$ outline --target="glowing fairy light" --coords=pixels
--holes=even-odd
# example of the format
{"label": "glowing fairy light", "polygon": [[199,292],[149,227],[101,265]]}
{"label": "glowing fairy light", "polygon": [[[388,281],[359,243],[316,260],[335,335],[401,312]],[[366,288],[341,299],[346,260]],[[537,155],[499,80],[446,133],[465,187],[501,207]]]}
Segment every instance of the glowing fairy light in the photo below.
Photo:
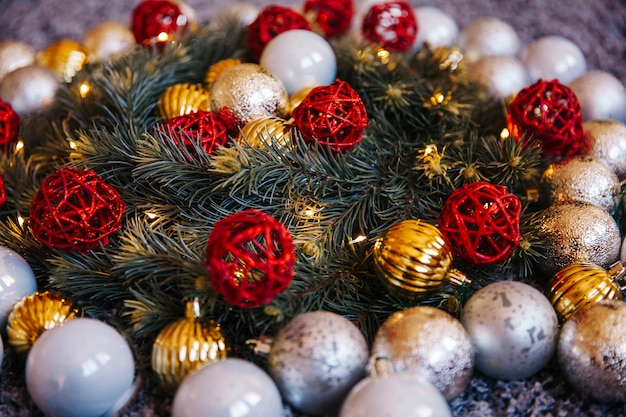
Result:
{"label": "glowing fairy light", "polygon": [[87,96],[91,90],[91,88],[89,84],[85,82],[79,86],[79,93],[82,98],[88,97]]}
{"label": "glowing fairy light", "polygon": [[508,128],[503,128],[501,132],[500,133],[500,138],[504,140],[505,139],[509,138],[510,134]]}

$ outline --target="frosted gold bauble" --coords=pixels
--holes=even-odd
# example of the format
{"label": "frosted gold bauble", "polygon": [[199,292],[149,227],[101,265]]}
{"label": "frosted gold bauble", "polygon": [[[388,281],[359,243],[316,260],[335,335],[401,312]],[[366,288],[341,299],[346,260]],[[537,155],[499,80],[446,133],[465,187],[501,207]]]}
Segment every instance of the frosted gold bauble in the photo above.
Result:
{"label": "frosted gold bauble", "polygon": [[70,82],[74,77],[88,62],[88,51],[84,46],[74,41],[66,39],[62,39],[51,44],[45,49],[39,52],[37,56],[37,60],[40,65],[47,67],[57,74],[62,81]]}
{"label": "frosted gold bauble", "polygon": [[106,60],[130,50],[136,44],[134,35],[128,25],[119,22],[109,21],[100,24],[92,28],[83,39],[83,44],[88,52],[88,58],[90,62],[97,62]]}
{"label": "frosted gold bauble", "polygon": [[180,83],[167,88],[160,97],[158,104],[158,111],[160,116],[167,119],[184,115],[201,110],[206,111],[210,111],[210,96],[208,91],[198,84]]}
{"label": "frosted gold bauble", "polygon": [[34,64],[36,60],[36,50],[30,45],[22,42],[14,41],[5,41],[0,43],[0,80],[7,74],[16,69],[26,66]]}

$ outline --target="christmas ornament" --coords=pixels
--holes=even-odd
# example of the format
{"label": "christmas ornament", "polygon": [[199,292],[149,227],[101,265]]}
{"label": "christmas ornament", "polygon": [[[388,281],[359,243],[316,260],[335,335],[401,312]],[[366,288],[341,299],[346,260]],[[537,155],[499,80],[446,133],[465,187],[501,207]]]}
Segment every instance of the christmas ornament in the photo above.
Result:
{"label": "christmas ornament", "polygon": [[350,26],[354,11],[352,0],[306,0],[303,6],[303,10],[306,17],[327,37],[333,37],[338,36],[347,31]]}
{"label": "christmas ornament", "polygon": [[545,247],[544,258],[537,264],[537,268],[548,278],[567,265],[577,263],[592,263],[607,268],[618,259],[621,242],[619,228],[616,222],[606,210],[590,203],[567,203],[553,205],[544,210],[537,231],[543,238]]}
{"label": "christmas ornament", "polygon": [[602,159],[617,175],[620,181],[626,179],[626,124],[615,120],[591,120],[583,124],[585,144],[584,154]]}
{"label": "christmas ornament", "polygon": [[569,85],[577,97],[581,106],[583,121],[603,120],[613,120],[626,123],[626,88],[618,78],[608,72],[595,70],[586,72],[573,80]]}
{"label": "christmas ornament", "polygon": [[514,96],[521,90],[531,84],[527,71],[525,67],[520,60],[513,56],[501,55],[489,55],[478,58],[469,68],[468,72],[470,79],[488,88],[488,89],[493,96],[506,100]]}
{"label": "christmas ornament", "polygon": [[291,141],[291,135],[284,120],[274,117],[264,117],[253,121],[243,126],[237,140],[240,142],[244,142],[254,147],[262,149],[266,149],[269,143],[274,147],[283,147],[288,145]]}
{"label": "christmas ornament", "polygon": [[560,320],[565,321],[578,312],[584,310],[601,301],[607,299],[622,300],[622,293],[620,287],[620,281],[626,272],[625,268],[619,263],[615,263],[608,271],[595,264],[571,264],[558,271],[546,284],[547,294]]}
{"label": "christmas ornament", "polygon": [[210,66],[205,75],[205,84],[209,89],[215,80],[221,73],[227,69],[242,63],[241,59],[232,58],[228,58],[219,61],[214,64]]}
{"label": "christmas ornament", "polygon": [[337,80],[328,86],[320,86],[312,89],[303,101],[292,112],[294,123],[301,133],[305,142],[316,143],[327,147],[334,152],[343,152],[348,151],[352,148],[361,140],[363,132],[367,126],[367,113],[364,105],[358,93],[345,81]]}
{"label": "christmas ornament", "polygon": [[0,82],[0,99],[10,103],[16,113],[21,117],[23,117],[31,113],[49,108],[55,101],[56,94],[60,86],[60,82],[54,72],[48,68],[37,65],[29,65],[17,69],[7,74]]}
{"label": "christmas ornament", "polygon": [[196,140],[197,142],[208,155],[215,153],[219,146],[225,146],[228,141],[228,137],[226,127],[217,117],[214,113],[200,110],[168,119],[165,125],[167,129],[181,146],[185,147],[191,155],[197,154],[192,141]]}
{"label": "christmas ornament", "polygon": [[268,360],[268,371],[276,383],[284,401],[304,413],[316,415],[328,412],[337,407],[352,387],[364,376],[369,354],[367,342],[358,328],[348,320],[334,313],[322,311],[314,311],[298,315],[281,330],[273,341]]}
{"label": "christmas ornament", "polygon": [[260,57],[260,65],[269,71],[284,84],[288,96],[304,88],[330,84],[335,80],[337,64],[334,52],[328,42],[321,36],[309,30],[296,29],[279,34],[267,43]]}
{"label": "christmas ornament", "polygon": [[493,17],[484,17],[471,22],[462,29],[456,40],[456,45],[462,49],[466,58],[471,62],[476,60],[483,56],[496,55],[516,56],[520,50],[521,44],[519,37],[514,28],[506,22],[500,19]]}
{"label": "christmas ornament", "polygon": [[364,38],[370,42],[378,44],[384,48],[396,51],[407,51],[412,47],[417,37],[418,29],[415,14],[411,6],[408,2],[401,0],[395,1],[385,1],[373,4],[363,18],[361,28],[362,33]]}
{"label": "christmas ornament", "polygon": [[3,344],[2,337],[0,337],[0,370],[2,365],[3,360],[4,346]]}
{"label": "christmas ornament", "polygon": [[121,409],[135,392],[134,374],[135,370],[133,354],[127,341],[112,327],[95,319],[85,318],[76,318],[44,332],[33,345],[27,357],[26,366],[26,387],[33,401],[45,414],[69,417],[100,417],[106,413],[113,415]]}
{"label": "christmas ornament", "polygon": [[463,309],[460,320],[471,337],[475,352],[475,368],[488,376],[502,380],[516,380],[528,378],[543,368],[549,361],[556,350],[559,328],[557,316],[549,300],[539,291],[527,284],[516,281],[499,281],[483,287],[470,297]]}
{"label": "christmas ornament", "polygon": [[567,381],[584,396],[591,397],[594,401],[603,402],[620,402],[626,400],[626,334],[620,330],[626,325],[626,303],[619,300],[604,300],[574,315],[564,323],[559,337],[558,356],[560,366]]}
{"label": "christmas ornament", "polygon": [[266,303],[285,290],[291,282],[295,260],[294,247],[291,236],[285,227],[272,217],[256,209],[248,209],[233,214],[217,222],[208,239],[206,268],[209,274],[212,287],[224,296],[226,301],[239,307],[255,307]]}
{"label": "christmas ornament", "polygon": [[585,73],[586,69],[586,61],[582,52],[578,46],[569,40],[561,36],[545,36],[530,43],[525,50],[521,52],[521,60],[527,68],[532,82],[542,79],[558,79],[561,83],[568,84],[576,78]]}
{"label": "christmas ornament", "polygon": [[419,7],[414,9],[418,29],[417,37],[412,49],[418,49],[425,45],[433,49],[440,47],[451,46],[458,35],[459,30],[458,26],[452,17],[440,8],[439,7]]}
{"label": "christmas ornament", "polygon": [[474,351],[470,336],[459,321],[447,313],[434,307],[418,306],[396,312],[381,325],[376,334],[372,347],[371,358],[386,358],[396,372],[409,372],[422,374],[442,393],[447,400],[452,400],[462,393],[470,382],[474,367]]}
{"label": "christmas ornament", "polygon": [[248,27],[248,35],[247,40],[249,51],[254,61],[258,62],[265,47],[273,38],[282,33],[291,30],[297,29],[312,30],[305,17],[298,12],[292,9],[278,5],[268,5],[261,10],[257,17]]}
{"label": "christmas ornament", "polygon": [[260,368],[255,364],[236,358],[228,358],[202,367],[185,378],[177,390],[173,400],[172,409],[172,417],[222,416],[255,417],[279,417],[283,415],[283,408],[281,399],[278,389],[270,377]]}
{"label": "christmas ornament", "polygon": [[4,41],[0,43],[0,83],[5,75],[16,69],[34,64],[36,61],[36,51],[33,47],[26,43],[17,41]]}
{"label": "christmas ornament", "polygon": [[174,2],[166,0],[143,0],[133,8],[131,19],[131,29],[137,43],[146,45],[157,44],[162,44],[174,37],[182,35],[185,31],[188,24],[188,19],[182,12],[179,6]]}
{"label": "christmas ornament", "polygon": [[161,94],[158,104],[158,111],[160,116],[167,119],[188,114],[192,112],[203,111],[209,111],[211,99],[208,91],[198,84],[180,83],[169,87]]}
{"label": "christmas ornament", "polygon": [[389,290],[405,297],[418,299],[440,291],[449,283],[458,286],[466,285],[469,281],[461,272],[451,268],[452,259],[452,251],[439,230],[434,226],[419,220],[405,220],[395,224],[380,238],[376,242],[373,249],[375,270],[379,277]]}
{"label": "christmas ornament", "polygon": [[507,117],[507,124],[509,132],[518,140],[531,137],[539,140],[545,156],[552,157],[562,157],[574,155],[580,152],[583,136],[582,119],[579,102],[570,88],[556,80],[549,81],[538,81],[520,91],[509,106]]}
{"label": "christmas ornament", "polygon": [[446,400],[436,388],[422,376],[410,373],[392,373],[384,376],[368,377],[357,384],[348,395],[342,405],[339,417],[416,417],[429,416],[448,417],[452,416],[449,405]]}
{"label": "christmas ornament", "polygon": [[88,53],[84,46],[74,41],[67,39],[62,39],[51,44],[45,49],[39,52],[37,56],[37,60],[40,65],[50,68],[64,82],[70,82],[74,77],[88,62]]}
{"label": "christmas ornament", "polygon": [[4,328],[7,322],[7,319],[16,303],[18,303],[22,298],[31,294],[37,291],[37,284],[34,273],[28,263],[17,253],[10,249],[0,246],[0,276],[3,276],[0,280],[0,327]]}
{"label": "christmas ornament", "polygon": [[301,104],[315,86],[310,87],[306,87],[293,93],[289,98],[289,114],[291,114],[295,108]]}
{"label": "christmas ornament", "polygon": [[66,251],[74,250],[82,254],[99,246],[108,244],[109,236],[121,229],[121,219],[126,206],[115,189],[109,185],[93,170],[84,171],[68,167],[64,167],[45,179],[31,204],[30,211],[30,225],[33,235],[41,242],[49,247]]}
{"label": "christmas ornament", "polygon": [[67,321],[81,316],[81,312],[75,307],[73,302],[65,298],[59,294],[48,291],[40,292],[38,291],[34,293],[24,297],[18,302],[14,306],[8,317],[7,332],[8,338],[8,342],[16,352],[24,354],[28,353],[34,343],[44,331],[63,324]]}
{"label": "christmas ornament", "polygon": [[91,62],[102,62],[129,51],[135,44],[135,39],[134,35],[128,26],[122,23],[113,21],[108,21],[99,24],[92,28],[84,37],[82,43],[88,52],[88,60]]}
{"label": "christmas ornament", "polygon": [[506,260],[518,246],[520,239],[519,221],[521,210],[521,203],[518,197],[507,192],[507,187],[481,181],[460,186],[450,195],[442,207],[438,222],[439,229],[446,239],[450,242],[453,254],[472,265],[489,264]]}
{"label": "christmas ornament", "polygon": [[210,23],[218,29],[228,26],[230,24],[239,24],[242,26],[248,26],[258,17],[260,10],[260,6],[251,2],[241,1],[237,1],[233,2],[230,2],[218,8],[215,13]]}
{"label": "christmas ornament", "polygon": [[186,311],[186,317],[165,327],[158,335],[152,347],[152,368],[163,385],[168,388],[173,388],[179,385],[185,377],[201,367],[227,357],[229,347],[219,325],[212,321],[204,321],[200,319],[200,308],[198,300],[187,302]]}
{"label": "christmas ornament", "polygon": [[561,162],[549,165],[542,175],[542,189],[550,204],[562,203],[583,202],[594,204],[606,210],[612,214],[617,204],[621,187],[619,179],[613,170],[600,158],[589,156],[580,156],[571,158]]}
{"label": "christmas ornament", "polygon": [[20,124],[20,118],[9,103],[0,99],[0,145],[4,145],[11,144],[18,136]]}
{"label": "christmas ornament", "polygon": [[0,207],[2,207],[5,203],[7,198],[7,194],[4,180],[3,176],[0,172]]}
{"label": "christmas ornament", "polygon": [[254,120],[264,116],[273,116],[282,117],[286,115],[288,108],[288,96],[284,86],[278,79],[260,65],[248,63],[244,63],[225,70],[219,75],[210,88],[211,108],[226,120],[233,120],[237,125],[242,126]]}

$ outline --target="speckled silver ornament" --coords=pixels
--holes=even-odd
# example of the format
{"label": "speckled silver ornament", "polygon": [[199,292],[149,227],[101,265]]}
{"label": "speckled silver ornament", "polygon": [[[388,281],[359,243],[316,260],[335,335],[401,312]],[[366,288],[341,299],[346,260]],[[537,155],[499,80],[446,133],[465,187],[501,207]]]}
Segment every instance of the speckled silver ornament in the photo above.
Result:
{"label": "speckled silver ornament", "polygon": [[22,67],[34,64],[36,60],[36,50],[30,45],[23,42],[15,41],[5,41],[0,43],[0,81],[9,73],[12,71]]}
{"label": "speckled silver ornament", "polygon": [[500,281],[485,286],[469,298],[462,312],[461,321],[470,335],[475,351],[475,363],[476,369],[491,377],[503,380],[517,380],[529,377],[543,368],[552,357],[556,349],[559,329],[557,316],[549,300],[538,290],[525,283],[514,281]]}
{"label": "speckled silver ornament", "polygon": [[293,407],[307,414],[319,415],[338,407],[345,396],[356,383],[364,377],[369,355],[369,350],[365,339],[361,332],[353,323],[339,315],[330,312],[316,311],[299,314],[281,330],[273,341],[268,360],[268,370],[278,387],[284,400]]}
{"label": "speckled silver ornament", "polygon": [[508,99],[530,84],[530,79],[525,67],[517,57],[501,55],[490,55],[478,59],[469,69],[468,74],[472,80],[487,87],[494,96],[499,98]]}
{"label": "speckled silver ornament", "polygon": [[463,28],[459,34],[455,43],[463,50],[466,57],[470,62],[474,61],[484,56],[493,55],[503,55],[516,56],[520,50],[521,42],[514,28],[508,23],[500,19],[493,17],[485,17],[473,21]]}
{"label": "speckled silver ornament", "polygon": [[537,266],[547,279],[566,266],[575,263],[592,263],[608,269],[619,257],[621,241],[619,228],[616,222],[607,211],[595,205],[588,203],[567,203],[553,205],[545,209],[540,220],[537,232],[545,239],[545,258],[540,261]]}
{"label": "speckled silver ornament", "polygon": [[395,313],[384,322],[377,332],[373,343],[371,358],[387,358],[395,372],[405,372],[422,373],[449,401],[463,392],[470,382],[474,367],[474,352],[470,336],[458,320],[440,309],[426,306],[416,306]]}
{"label": "speckled silver ornament", "polygon": [[589,156],[580,156],[561,162],[549,165],[542,175],[542,191],[550,204],[559,203],[585,202],[598,205],[612,214],[619,200],[618,196],[621,188],[619,179],[613,170],[600,158]]}
{"label": "speckled silver ornament", "polygon": [[520,56],[522,61],[527,68],[532,83],[540,79],[547,80],[557,79],[562,83],[567,84],[586,72],[587,65],[584,55],[578,46],[568,39],[561,36],[544,36],[530,43],[522,52]]}
{"label": "speckled silver ornament", "polygon": [[258,64],[244,63],[229,68],[223,71],[212,84],[210,89],[211,105],[212,110],[219,113],[228,113],[241,126],[264,116],[271,116],[284,117],[288,111],[288,95],[284,86],[279,79]]}
{"label": "speckled silver ornament", "polygon": [[19,68],[7,74],[0,82],[0,98],[9,103],[15,111],[21,118],[32,112],[46,109],[54,103],[57,92],[60,86],[58,78],[52,70],[38,65],[31,65]]}
{"label": "speckled silver ornament", "polygon": [[626,302],[618,300],[606,300],[576,314],[564,323],[559,337],[558,352],[559,363],[567,381],[573,386],[584,396],[588,396],[599,402],[609,402],[626,401],[626,333],[624,329],[626,325]]}
{"label": "speckled silver ornament", "polygon": [[604,160],[614,171],[620,180],[626,179],[626,124],[615,120],[592,120],[584,123],[583,128],[586,142],[587,142],[586,154],[598,157]]}
{"label": "speckled silver ornament", "polygon": [[569,85],[580,103],[582,115],[584,121],[595,120],[616,120],[622,122],[626,122],[626,89],[623,83],[614,75],[604,71],[594,70],[585,73],[573,80]]}

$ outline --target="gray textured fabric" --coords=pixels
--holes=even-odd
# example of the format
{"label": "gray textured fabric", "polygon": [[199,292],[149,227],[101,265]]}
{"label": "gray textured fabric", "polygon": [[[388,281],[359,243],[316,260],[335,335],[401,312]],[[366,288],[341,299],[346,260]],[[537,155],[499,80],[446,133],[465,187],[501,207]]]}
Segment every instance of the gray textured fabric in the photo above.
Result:
{"label": "gray textured fabric", "polygon": [[[524,44],[544,35],[560,35],[568,38],[580,46],[587,59],[589,69],[598,69],[610,72],[626,83],[626,5],[623,0],[566,0],[562,1],[540,0],[410,0],[414,6],[438,6],[455,18],[460,28],[478,17],[495,16],[509,22],[517,31]],[[477,374],[464,394],[450,404],[455,416],[475,417],[506,416],[626,416],[626,406],[621,404],[603,405],[584,400],[565,383],[555,359],[543,371],[528,380],[508,383],[483,377]],[[0,0],[0,40],[22,40],[39,49],[60,38],[68,38],[80,41],[89,28],[103,21],[110,20],[129,22],[131,10],[138,1],[131,0]],[[0,416],[10,417],[39,415],[24,388],[23,364],[5,349],[5,359],[0,376]],[[145,377],[140,389],[131,405],[124,410],[122,416],[168,416],[170,400]],[[228,0],[187,0],[188,4],[196,10],[199,21],[206,21],[220,4],[226,4]],[[300,4],[283,0],[278,4]],[[252,0],[258,4],[268,4],[260,0]]]}

